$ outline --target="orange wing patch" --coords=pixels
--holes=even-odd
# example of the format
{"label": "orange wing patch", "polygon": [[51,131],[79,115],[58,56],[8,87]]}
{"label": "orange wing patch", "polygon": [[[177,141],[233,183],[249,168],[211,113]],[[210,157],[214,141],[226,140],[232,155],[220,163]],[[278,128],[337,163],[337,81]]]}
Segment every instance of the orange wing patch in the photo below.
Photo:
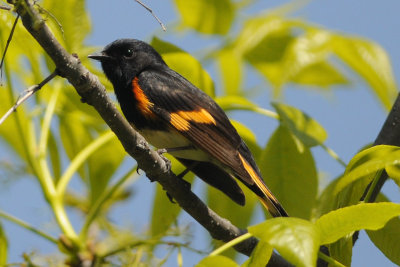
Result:
{"label": "orange wing patch", "polygon": [[178,130],[183,131],[188,131],[190,127],[190,122],[194,122],[208,124],[212,124],[216,125],[216,121],[215,120],[209,112],[202,108],[202,109],[194,111],[181,111],[175,112],[170,114],[170,121],[173,126]]}
{"label": "orange wing patch", "polygon": [[151,110],[151,106],[152,108],[154,104],[151,102],[150,101],[144,93],[140,86],[138,82],[138,78],[136,77],[135,77],[132,82],[133,88],[132,86],[133,90],[134,96],[137,102],[137,107],[138,105],[139,110],[143,112],[143,115],[148,116],[154,116],[154,114]]}

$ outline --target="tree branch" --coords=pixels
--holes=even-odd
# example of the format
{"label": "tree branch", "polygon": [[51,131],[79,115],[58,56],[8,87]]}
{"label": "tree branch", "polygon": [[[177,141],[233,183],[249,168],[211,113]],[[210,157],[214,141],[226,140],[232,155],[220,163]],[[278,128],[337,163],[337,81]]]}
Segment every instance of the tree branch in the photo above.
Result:
{"label": "tree branch", "polygon": [[[373,146],[380,145],[389,145],[400,146],[400,93],[399,93],[377,137],[374,142]],[[386,171],[383,171],[376,184],[374,188],[370,189],[372,182],[368,185],[363,194],[360,200],[372,203],[375,202],[377,197],[388,177]],[[353,234],[353,247],[357,241],[359,234],[359,230]],[[372,190],[372,192],[369,199],[365,199],[366,196],[369,190]]]}
{"label": "tree branch", "polygon": [[[178,202],[180,206],[204,227],[207,229],[213,238],[226,242],[244,233],[245,230],[240,229],[232,224],[227,220],[217,215],[214,211],[209,208],[192,192],[186,187],[184,182],[173,174],[169,167],[169,163],[157,153],[151,149],[145,139],[136,132],[114,106],[105,89],[96,76],[91,73],[82,65],[77,57],[68,53],[57,40],[29,0],[7,0],[11,4],[15,4],[16,11],[21,17],[24,26],[28,31],[37,41],[54,62],[60,75],[64,77],[73,85],[77,92],[85,102],[94,107],[103,119],[117,136],[127,153],[137,160],[139,168],[146,172],[147,177],[152,181],[158,181],[169,194]],[[234,247],[237,251],[246,255],[250,255],[258,241],[254,238],[250,238]],[[291,266],[281,257],[275,252],[268,266]]]}

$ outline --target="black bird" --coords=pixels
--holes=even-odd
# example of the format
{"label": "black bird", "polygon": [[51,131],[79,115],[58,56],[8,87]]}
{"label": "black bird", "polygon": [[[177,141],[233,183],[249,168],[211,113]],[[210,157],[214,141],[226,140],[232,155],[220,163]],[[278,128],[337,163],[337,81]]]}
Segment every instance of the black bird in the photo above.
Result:
{"label": "black bird", "polygon": [[178,73],[168,67],[160,55],[147,43],[133,39],[119,39],[106,46],[102,52],[92,55],[88,57],[100,61],[105,74],[112,84],[124,115],[134,128],[142,134],[148,142],[157,148],[164,149],[204,181],[220,190],[241,206],[245,204],[245,196],[233,177],[237,178],[255,193],[263,204],[274,217],[288,215],[279,202],[265,184],[250,151],[235,129],[222,109],[216,104],[214,100]]}

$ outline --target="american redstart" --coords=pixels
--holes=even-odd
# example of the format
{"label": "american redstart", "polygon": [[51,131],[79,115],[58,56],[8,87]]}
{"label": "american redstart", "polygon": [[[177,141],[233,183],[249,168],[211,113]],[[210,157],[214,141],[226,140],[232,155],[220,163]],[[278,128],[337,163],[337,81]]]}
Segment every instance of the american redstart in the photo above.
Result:
{"label": "american redstart", "polygon": [[274,217],[288,215],[276,198],[266,186],[250,151],[230,122],[224,111],[218,106],[214,100],[178,73],[168,67],[160,55],[147,43],[133,39],[119,39],[106,46],[102,52],[88,56],[93,59],[99,60],[107,78],[111,81],[122,110],[126,118],[137,131],[144,136],[147,141],[157,148],[163,149],[172,155],[201,179],[220,190],[241,206],[245,204],[245,196],[233,177],[237,178],[255,193],[260,199],[262,203]]}

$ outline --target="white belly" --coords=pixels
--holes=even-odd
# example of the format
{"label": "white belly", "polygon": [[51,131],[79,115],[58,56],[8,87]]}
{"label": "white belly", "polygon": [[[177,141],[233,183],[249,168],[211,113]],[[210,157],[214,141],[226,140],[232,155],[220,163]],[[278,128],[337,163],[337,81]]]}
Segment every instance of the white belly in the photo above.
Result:
{"label": "white belly", "polygon": [[[142,130],[140,132],[150,144],[159,149],[177,148],[190,146],[191,142],[186,138],[178,133],[174,134],[164,131],[154,131]],[[211,157],[206,153],[196,148],[191,149],[187,149],[178,151],[171,152],[167,152],[175,157],[194,160],[200,161],[204,161],[208,162],[212,161]]]}

